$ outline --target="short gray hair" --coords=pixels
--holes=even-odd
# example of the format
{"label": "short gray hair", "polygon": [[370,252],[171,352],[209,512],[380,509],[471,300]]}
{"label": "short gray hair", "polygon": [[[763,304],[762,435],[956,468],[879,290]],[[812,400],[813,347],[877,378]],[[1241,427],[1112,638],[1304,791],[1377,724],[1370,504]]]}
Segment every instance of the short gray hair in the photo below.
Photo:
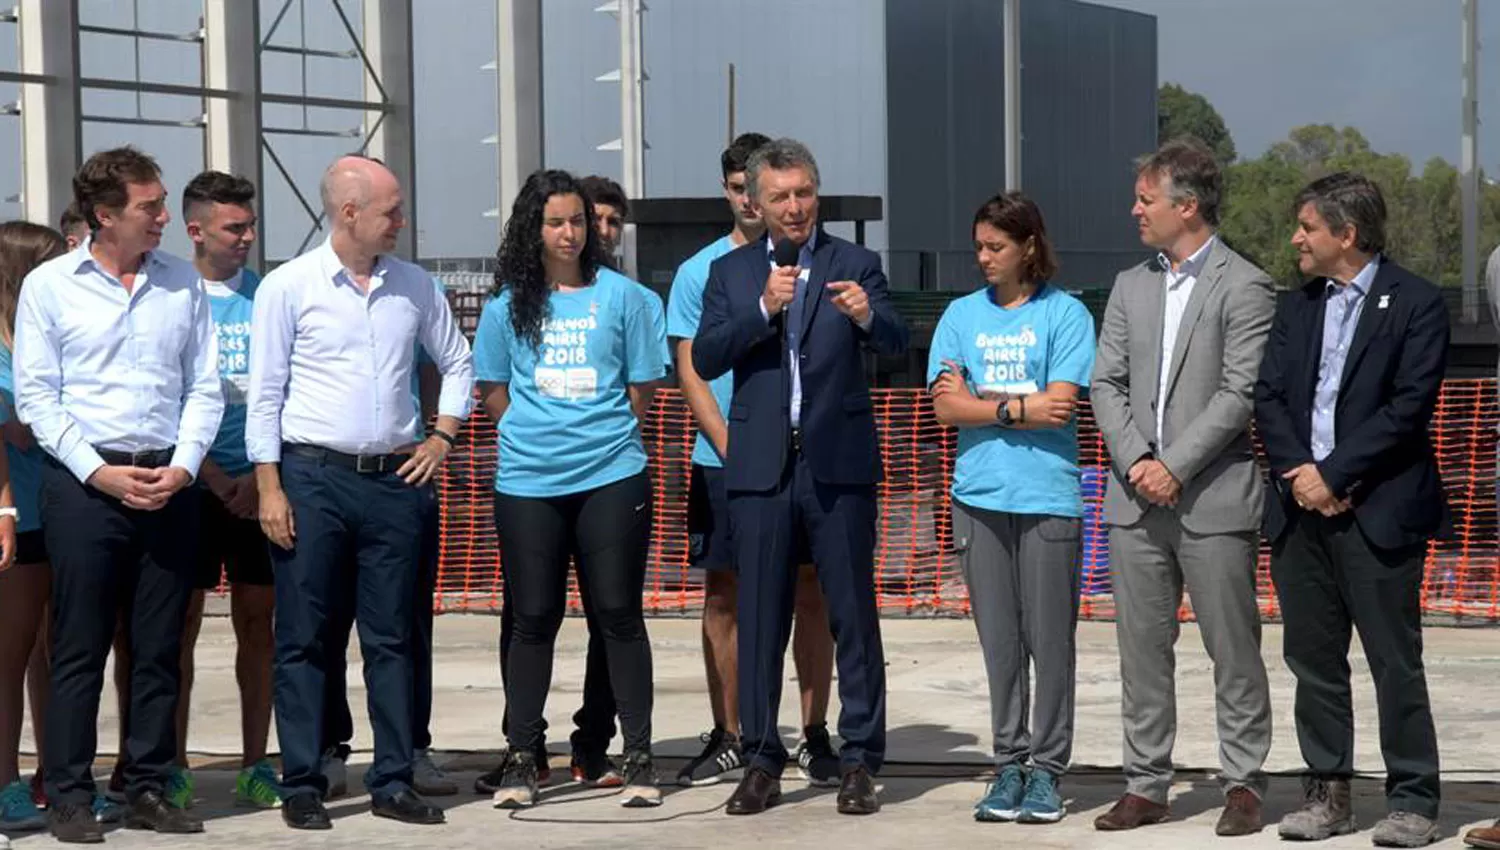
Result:
{"label": "short gray hair", "polygon": [[1190,198],[1196,199],[1200,216],[1211,227],[1218,227],[1223,193],[1223,176],[1217,160],[1208,147],[1194,137],[1184,136],[1167,142],[1154,152],[1137,160],[1137,176],[1149,174],[1168,183],[1169,197],[1173,204],[1180,204]]}
{"label": "short gray hair", "polygon": [[1360,174],[1346,171],[1331,174],[1313,181],[1301,190],[1294,201],[1293,214],[1299,213],[1304,205],[1311,204],[1327,225],[1332,235],[1339,236],[1351,225],[1356,230],[1356,248],[1362,253],[1373,256],[1383,252],[1386,244],[1385,230],[1387,211],[1383,196],[1377,184]]}
{"label": "short gray hair", "polygon": [[762,171],[767,168],[778,171],[796,168],[803,168],[809,173],[815,187],[820,186],[820,175],[816,161],[808,147],[795,139],[783,137],[769,142],[758,148],[750,155],[746,165],[747,182],[753,198],[759,196],[759,177]]}

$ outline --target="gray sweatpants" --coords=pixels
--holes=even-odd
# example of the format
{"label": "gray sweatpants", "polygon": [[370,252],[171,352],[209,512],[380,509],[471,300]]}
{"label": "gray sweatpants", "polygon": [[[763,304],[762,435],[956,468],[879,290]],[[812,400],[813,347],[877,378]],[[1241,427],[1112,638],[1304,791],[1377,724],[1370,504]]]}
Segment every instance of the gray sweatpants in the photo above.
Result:
{"label": "gray sweatpants", "polygon": [[[1059,777],[1067,770],[1071,758],[1075,688],[1075,633],[1079,600],[1081,519],[1067,517],[1003,513],[976,508],[953,500],[954,535],[984,658],[990,693],[994,753],[997,770],[1011,764],[1030,763]],[[1034,724],[1031,713],[1030,668],[1034,663],[1036,680]]]}

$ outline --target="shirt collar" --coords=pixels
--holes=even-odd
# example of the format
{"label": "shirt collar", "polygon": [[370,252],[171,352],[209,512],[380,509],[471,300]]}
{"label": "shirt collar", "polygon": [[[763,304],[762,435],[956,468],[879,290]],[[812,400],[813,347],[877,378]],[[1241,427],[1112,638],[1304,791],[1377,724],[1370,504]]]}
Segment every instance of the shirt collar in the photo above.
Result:
{"label": "shirt collar", "polygon": [[[325,280],[336,282],[343,280],[353,285],[352,277],[332,247],[330,237],[326,238],[318,250],[319,263]],[[372,271],[372,287],[378,283],[377,278],[382,282],[388,267],[384,255],[378,255]]]}
{"label": "shirt collar", "polygon": [[1157,256],[1158,262],[1167,273],[1179,279],[1189,277],[1197,277],[1206,263],[1208,256],[1217,240],[1216,232],[1174,271],[1169,257],[1163,252],[1159,252]]}
{"label": "shirt collar", "polygon": [[1347,283],[1347,288],[1339,281],[1333,278],[1327,278],[1326,289],[1332,295],[1352,289],[1356,297],[1363,297],[1368,294],[1378,272],[1379,258],[1375,256],[1356,275],[1352,280]]}
{"label": "shirt collar", "polygon": [[[811,256],[815,250],[818,237],[818,229],[814,228],[808,239],[799,249],[799,258],[804,255]],[[766,246],[768,256],[774,256],[775,244],[768,232],[764,239]]]}
{"label": "shirt collar", "polygon": [[[69,264],[75,274],[80,273],[91,267],[108,276],[114,277],[100,265],[91,253],[92,236],[87,236],[71,253],[73,259]],[[138,270],[160,266],[166,262],[158,255],[158,250],[153,249],[145,254]]]}

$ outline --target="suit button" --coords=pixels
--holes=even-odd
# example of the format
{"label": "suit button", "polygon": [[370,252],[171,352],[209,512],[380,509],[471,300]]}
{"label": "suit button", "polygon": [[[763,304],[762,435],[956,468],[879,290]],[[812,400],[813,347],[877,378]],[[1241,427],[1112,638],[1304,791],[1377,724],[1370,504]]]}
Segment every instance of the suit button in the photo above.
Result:
{"label": "suit button", "polygon": [[800,356],[799,354],[799,360],[806,362],[809,356],[805,354],[801,354]]}

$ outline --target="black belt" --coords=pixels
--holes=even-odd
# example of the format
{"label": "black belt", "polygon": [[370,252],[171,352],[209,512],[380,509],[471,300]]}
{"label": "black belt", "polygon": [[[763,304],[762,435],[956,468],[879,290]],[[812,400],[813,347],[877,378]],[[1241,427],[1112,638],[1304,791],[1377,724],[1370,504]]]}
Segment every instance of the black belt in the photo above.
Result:
{"label": "black belt", "polygon": [[109,466],[130,466],[142,468],[159,468],[169,465],[176,447],[131,452],[112,450],[95,447],[97,454]]}
{"label": "black belt", "polygon": [[352,454],[307,444],[284,443],[283,454],[297,456],[317,461],[324,464],[342,467],[360,474],[377,474],[395,471],[411,458],[411,454],[384,454],[364,455]]}

